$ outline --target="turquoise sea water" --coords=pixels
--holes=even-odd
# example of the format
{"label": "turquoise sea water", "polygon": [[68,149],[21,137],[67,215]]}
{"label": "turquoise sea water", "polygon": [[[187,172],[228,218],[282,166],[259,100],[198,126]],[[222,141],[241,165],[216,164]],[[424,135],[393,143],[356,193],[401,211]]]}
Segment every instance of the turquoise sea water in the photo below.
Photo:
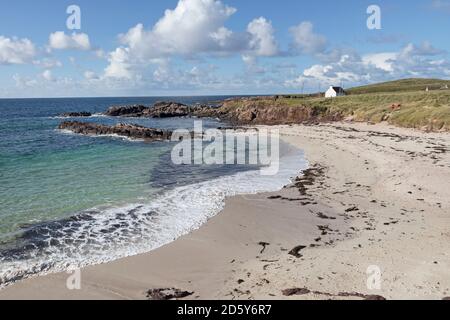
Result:
{"label": "turquoise sea water", "polygon": [[[306,165],[299,154],[287,159],[286,164],[278,177],[260,177],[255,166],[176,166],[170,162],[170,152],[173,145],[166,142],[148,143],[108,137],[88,137],[65,133],[55,129],[62,120],[57,116],[63,112],[82,111],[101,113],[112,105],[139,104],[151,105],[161,98],[93,98],[89,99],[46,99],[0,100],[0,285],[35,274],[61,270],[70,266],[81,266],[113,260],[122,257],[148,251],[169,242],[199,226],[221,209],[225,196],[241,193],[275,190],[285,184],[289,178]],[[82,120],[109,124],[125,122],[166,129],[192,128],[194,119],[123,119],[95,116]],[[166,98],[189,104],[214,101],[220,97]],[[224,125],[215,120],[202,120],[205,128]]]}

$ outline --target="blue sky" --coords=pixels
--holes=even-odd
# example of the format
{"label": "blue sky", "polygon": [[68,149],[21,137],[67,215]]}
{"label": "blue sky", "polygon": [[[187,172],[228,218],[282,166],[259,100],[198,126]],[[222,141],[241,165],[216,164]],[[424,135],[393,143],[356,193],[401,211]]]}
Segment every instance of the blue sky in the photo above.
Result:
{"label": "blue sky", "polygon": [[[429,77],[450,78],[449,42],[447,33],[450,28],[450,0],[386,1],[350,0],[346,1],[256,0],[169,0],[165,1],[79,0],[70,1],[52,0],[28,1],[0,2],[0,97],[32,97],[170,95],[260,94],[310,92],[332,85],[348,86],[408,77]],[[65,12],[69,5],[77,5],[81,10],[81,30],[69,30],[65,24],[69,15]],[[381,9],[381,30],[369,30],[367,26],[367,7],[375,4]]]}

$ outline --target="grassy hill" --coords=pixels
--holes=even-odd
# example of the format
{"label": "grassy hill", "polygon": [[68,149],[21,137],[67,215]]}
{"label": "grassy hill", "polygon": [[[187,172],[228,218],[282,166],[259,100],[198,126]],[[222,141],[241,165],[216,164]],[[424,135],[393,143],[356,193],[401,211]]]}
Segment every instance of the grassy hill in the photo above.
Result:
{"label": "grassy hill", "polygon": [[394,81],[387,82],[364,86],[352,88],[346,91],[350,94],[364,94],[394,92],[396,93],[401,92],[405,92],[424,91],[427,87],[431,90],[438,90],[446,85],[450,87],[450,80],[431,79],[415,78],[410,79],[405,79]]}
{"label": "grassy hill", "polygon": [[[414,128],[429,131],[450,131],[450,90],[439,90],[446,85],[450,86],[450,81],[434,79],[407,79],[353,88],[348,90],[349,95],[330,99],[315,95],[299,95],[279,96],[275,99],[261,97],[255,102],[234,102],[234,108],[248,104],[247,108],[264,108],[270,106],[274,108],[284,108],[292,110],[293,106],[310,110],[310,114],[315,115],[322,119],[336,118],[336,113],[343,119],[351,117],[354,121],[377,123],[385,121],[396,126]],[[429,87],[430,91],[426,92],[425,87]]]}

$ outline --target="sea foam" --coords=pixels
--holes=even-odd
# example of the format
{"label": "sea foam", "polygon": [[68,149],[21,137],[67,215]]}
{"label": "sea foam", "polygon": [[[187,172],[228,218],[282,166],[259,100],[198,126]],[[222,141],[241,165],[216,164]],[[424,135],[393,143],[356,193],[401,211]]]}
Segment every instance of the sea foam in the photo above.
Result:
{"label": "sea foam", "polygon": [[290,183],[291,179],[308,167],[301,150],[292,149],[280,159],[280,170],[276,176],[261,176],[259,170],[242,172],[165,191],[150,201],[109,208],[94,208],[64,220],[45,223],[31,227],[23,234],[20,247],[0,251],[0,286],[34,275],[65,271],[70,269],[108,262],[118,259],[148,252],[167,244],[197,229],[223,209],[227,197],[239,195],[278,191]]}

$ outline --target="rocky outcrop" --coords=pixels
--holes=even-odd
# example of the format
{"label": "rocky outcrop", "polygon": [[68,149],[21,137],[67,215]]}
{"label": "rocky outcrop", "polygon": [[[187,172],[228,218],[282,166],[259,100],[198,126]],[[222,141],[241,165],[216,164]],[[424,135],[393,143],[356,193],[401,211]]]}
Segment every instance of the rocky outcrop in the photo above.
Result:
{"label": "rocky outcrop", "polygon": [[102,135],[115,135],[135,139],[143,139],[147,141],[159,141],[170,140],[172,132],[158,129],[144,127],[142,126],[126,124],[118,124],[114,126],[109,126],[93,123],[86,123],[74,121],[67,121],[61,123],[58,128],[61,130],[68,130],[76,134],[91,135],[101,136]]}
{"label": "rocky outcrop", "polygon": [[68,118],[83,117],[91,117],[92,115],[92,113],[86,112],[68,112],[60,115],[60,117]]}
{"label": "rocky outcrop", "polygon": [[164,118],[183,117],[194,116],[203,117],[216,115],[216,108],[204,105],[189,106],[187,105],[175,102],[156,102],[153,107],[147,107],[142,105],[124,106],[114,106],[108,109],[105,113],[105,115],[115,117],[136,117],[159,118]]}
{"label": "rocky outcrop", "polygon": [[192,115],[192,109],[188,106],[180,103],[170,102],[158,102],[151,108],[146,109],[143,115],[144,117],[157,118],[185,117]]}
{"label": "rocky outcrop", "polygon": [[131,106],[114,106],[109,108],[105,113],[105,115],[115,117],[142,117],[145,110],[149,109],[149,108],[142,105],[133,105]]}
{"label": "rocky outcrop", "polygon": [[202,118],[208,117],[213,118],[217,118],[235,125],[274,125],[341,121],[344,117],[341,112],[333,111],[328,107],[324,106],[312,106],[290,105],[275,95],[274,97],[252,97],[228,99],[223,101],[220,106],[215,107],[213,106],[202,105],[190,106],[174,102],[158,102],[152,107],[147,107],[142,105],[124,106],[117,106],[109,108],[105,114],[109,116],[118,117],[136,117],[159,118],[184,117],[191,116]]}
{"label": "rocky outcrop", "polygon": [[343,115],[339,112],[332,112],[329,108],[317,106],[313,107],[308,106],[288,105],[282,103],[275,97],[254,99],[246,98],[233,99],[225,101],[219,109],[212,110],[216,117],[230,122],[234,124],[245,125],[278,125],[287,124],[310,123],[320,122],[339,121],[343,119]]}

